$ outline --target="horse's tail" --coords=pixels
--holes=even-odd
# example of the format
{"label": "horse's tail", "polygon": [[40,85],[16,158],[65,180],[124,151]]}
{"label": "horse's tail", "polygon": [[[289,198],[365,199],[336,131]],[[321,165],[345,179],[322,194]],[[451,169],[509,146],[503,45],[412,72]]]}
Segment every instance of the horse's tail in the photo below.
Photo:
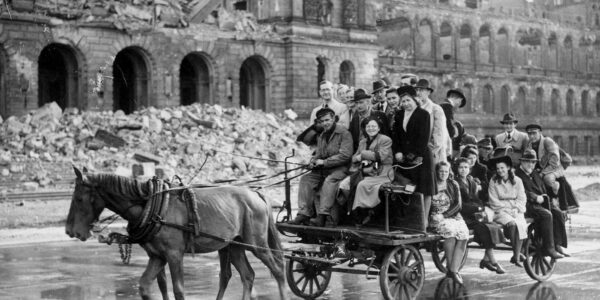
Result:
{"label": "horse's tail", "polygon": [[275,225],[274,219],[272,215],[272,210],[270,202],[261,193],[257,192],[258,196],[263,199],[267,205],[268,215],[268,245],[272,252],[279,265],[283,268],[283,255],[281,241],[280,237]]}

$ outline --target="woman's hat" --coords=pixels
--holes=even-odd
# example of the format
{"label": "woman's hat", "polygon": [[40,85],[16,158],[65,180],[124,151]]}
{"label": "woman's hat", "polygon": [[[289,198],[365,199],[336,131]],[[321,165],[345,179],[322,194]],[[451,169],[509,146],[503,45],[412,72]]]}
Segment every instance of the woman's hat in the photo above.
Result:
{"label": "woman's hat", "polygon": [[414,98],[415,96],[416,98],[417,94],[415,88],[409,85],[407,85],[405,86],[399,87],[397,90],[398,95],[400,98],[405,95],[408,95]]}
{"label": "woman's hat", "polygon": [[430,84],[428,80],[426,79],[420,79],[417,83],[414,88],[417,89],[426,89],[433,93],[434,89],[430,87]]}
{"label": "woman's hat", "polygon": [[503,119],[499,122],[503,124],[510,123],[518,123],[518,118],[517,120],[513,113],[506,113],[503,118]]}
{"label": "woman's hat", "polygon": [[455,94],[461,98],[461,102],[459,106],[460,109],[466,105],[466,98],[463,93],[461,89],[457,88],[458,89],[450,89],[447,93],[446,97],[448,98],[451,94]]}
{"label": "woman's hat", "polygon": [[522,157],[520,158],[519,159],[519,160],[524,161],[531,161],[536,162],[538,161],[536,153],[533,149],[526,149],[523,153]]}

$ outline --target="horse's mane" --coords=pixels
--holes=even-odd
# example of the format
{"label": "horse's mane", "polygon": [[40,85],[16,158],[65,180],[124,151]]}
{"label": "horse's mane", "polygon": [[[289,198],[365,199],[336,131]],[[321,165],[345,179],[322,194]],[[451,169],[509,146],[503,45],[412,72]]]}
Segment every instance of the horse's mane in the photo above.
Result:
{"label": "horse's mane", "polygon": [[96,186],[106,192],[113,195],[117,195],[120,197],[127,198],[134,201],[145,201],[145,197],[149,195],[149,186],[147,182],[141,183],[137,180],[130,178],[113,174],[105,173],[101,173],[99,174],[87,174],[86,177],[88,182]]}

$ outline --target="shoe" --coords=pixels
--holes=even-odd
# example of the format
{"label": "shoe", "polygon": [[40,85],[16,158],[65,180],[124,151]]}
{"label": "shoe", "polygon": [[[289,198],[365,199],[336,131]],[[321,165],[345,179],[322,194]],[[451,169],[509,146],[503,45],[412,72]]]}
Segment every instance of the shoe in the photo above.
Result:
{"label": "shoe", "polygon": [[481,269],[485,268],[493,272],[497,272],[497,270],[494,266],[490,261],[487,261],[482,259],[480,262],[479,266]]}
{"label": "shoe", "polygon": [[326,220],[327,215],[320,214],[315,218],[311,218],[309,224],[310,226],[323,227],[324,227]]}
{"label": "shoe", "polygon": [[522,269],[523,265],[522,266],[520,259],[518,262],[517,259],[513,256],[512,258],[511,256],[510,263],[511,263],[517,266],[517,267],[521,267]]}
{"label": "shoe", "polygon": [[368,224],[371,220],[371,219],[374,214],[373,210],[369,210],[367,216],[362,220],[361,224],[364,225]]}
{"label": "shoe", "polygon": [[463,285],[463,281],[462,277],[458,272],[454,272],[448,271],[446,275],[448,277],[452,279],[453,279],[453,281],[461,285]]}
{"label": "shoe", "polygon": [[565,257],[571,257],[571,254],[567,252],[565,248],[561,246],[556,246],[556,251]]}
{"label": "shoe", "polygon": [[497,263],[493,263],[491,264],[495,267],[497,275],[498,274],[504,274],[505,272],[505,271],[502,266]]}
{"label": "shoe", "polygon": [[288,224],[295,225],[308,225],[308,223],[310,219],[308,216],[300,214],[297,214],[296,218],[295,219],[288,222]]}
{"label": "shoe", "polygon": [[546,256],[548,256],[554,259],[560,259],[566,257],[564,256],[554,249],[550,249],[543,251],[543,253]]}

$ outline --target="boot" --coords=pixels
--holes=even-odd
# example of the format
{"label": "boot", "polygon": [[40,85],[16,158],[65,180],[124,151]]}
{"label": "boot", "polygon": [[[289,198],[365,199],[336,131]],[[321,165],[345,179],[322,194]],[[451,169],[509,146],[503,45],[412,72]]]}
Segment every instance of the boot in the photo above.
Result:
{"label": "boot", "polygon": [[307,225],[310,219],[308,216],[300,214],[297,214],[296,218],[295,219],[288,222],[288,224],[297,225]]}
{"label": "boot", "polygon": [[320,227],[324,227],[327,215],[321,214],[320,214],[315,218],[311,218],[310,221],[309,225],[312,226]]}

